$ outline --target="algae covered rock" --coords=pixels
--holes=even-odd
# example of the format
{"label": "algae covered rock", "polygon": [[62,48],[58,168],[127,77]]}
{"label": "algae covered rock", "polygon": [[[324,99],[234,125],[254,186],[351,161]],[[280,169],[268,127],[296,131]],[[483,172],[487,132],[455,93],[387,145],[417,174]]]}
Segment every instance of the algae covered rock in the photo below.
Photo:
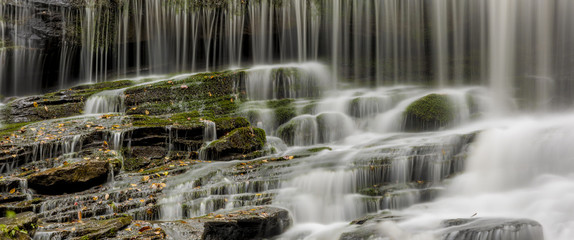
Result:
{"label": "algae covered rock", "polygon": [[45,171],[33,174],[27,178],[29,187],[35,190],[39,193],[46,194],[57,194],[79,192],[101,184],[105,183],[111,171],[119,169],[119,166],[112,167],[110,162],[106,161],[88,161],[84,162],[74,163],[66,166],[49,169]]}
{"label": "algae covered rock", "polygon": [[214,121],[216,125],[217,136],[223,136],[238,128],[247,127],[251,126],[250,125],[246,118],[240,117],[225,117],[223,118],[219,118],[214,120]]}
{"label": "algae covered rock", "polygon": [[413,132],[424,131],[434,131],[450,125],[454,119],[454,110],[455,108],[447,95],[435,94],[430,94],[424,97],[423,97],[409,105],[404,113],[405,121],[404,130]]}
{"label": "algae covered rock", "polygon": [[230,160],[235,157],[246,158],[241,155],[251,154],[262,149],[266,142],[266,135],[264,129],[244,127],[234,130],[222,138],[211,143],[203,150],[205,154],[205,159],[218,160]]}
{"label": "algae covered rock", "polygon": [[30,237],[34,232],[37,226],[38,219],[37,215],[32,212],[26,212],[12,216],[8,216],[0,219],[0,239],[31,239]]}

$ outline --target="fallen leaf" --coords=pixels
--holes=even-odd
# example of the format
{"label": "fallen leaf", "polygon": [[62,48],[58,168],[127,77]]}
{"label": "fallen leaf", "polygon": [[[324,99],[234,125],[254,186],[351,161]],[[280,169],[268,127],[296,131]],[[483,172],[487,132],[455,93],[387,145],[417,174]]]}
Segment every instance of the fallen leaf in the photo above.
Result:
{"label": "fallen leaf", "polygon": [[149,115],[150,113],[147,109],[145,112],[146,115]]}
{"label": "fallen leaf", "polygon": [[38,107],[38,103],[37,102],[33,102],[33,106],[37,108]]}
{"label": "fallen leaf", "polygon": [[16,189],[14,188],[10,190],[10,194],[14,194],[16,191]]}
{"label": "fallen leaf", "polygon": [[150,226],[144,226],[146,227],[141,227],[143,228],[139,229],[139,232],[143,232],[147,230],[152,229]]}

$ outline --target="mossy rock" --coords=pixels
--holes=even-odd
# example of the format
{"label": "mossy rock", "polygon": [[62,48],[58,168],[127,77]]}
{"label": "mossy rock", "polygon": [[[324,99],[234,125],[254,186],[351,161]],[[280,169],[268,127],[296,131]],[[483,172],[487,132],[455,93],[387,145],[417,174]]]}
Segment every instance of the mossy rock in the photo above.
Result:
{"label": "mossy rock", "polygon": [[215,160],[231,160],[235,158],[243,158],[243,155],[250,155],[254,152],[262,150],[266,142],[266,135],[264,129],[244,127],[235,130],[231,132],[226,136],[209,144],[204,150],[208,159]]}
{"label": "mossy rock", "polygon": [[319,143],[320,137],[318,133],[319,129],[318,128],[317,120],[315,116],[306,115],[302,115],[292,119],[288,122],[280,126],[277,131],[277,136],[283,140],[287,145],[300,145],[304,146],[313,145]]}
{"label": "mossy rock", "polygon": [[12,211],[11,215],[0,219],[0,239],[31,239],[30,236],[33,235],[37,227],[38,218],[37,215],[32,212],[27,212],[14,215]]}
{"label": "mossy rock", "polygon": [[274,119],[275,121],[273,126],[278,127],[286,123],[293,118],[297,116],[295,107],[293,105],[293,99],[282,99],[280,100],[275,100],[267,102],[267,107],[273,109],[274,111]]}
{"label": "mossy rock", "polygon": [[238,128],[249,127],[250,125],[247,119],[242,117],[225,117],[223,118],[219,118],[214,120],[214,121],[216,125],[217,136],[224,136],[234,130]]}
{"label": "mossy rock", "polygon": [[126,95],[125,103],[127,107],[127,114],[137,114],[160,115],[181,112],[198,111],[202,117],[209,117],[213,118],[232,115],[238,107],[235,91],[234,84],[243,74],[243,72],[237,71],[227,71],[201,74],[195,75],[181,80],[167,81],[134,87],[130,88],[125,91]]}
{"label": "mossy rock", "polygon": [[429,131],[434,131],[451,125],[455,116],[455,108],[453,103],[452,103],[447,95],[437,94],[430,94],[414,102],[408,106],[404,114],[405,121],[404,130],[412,132]]}

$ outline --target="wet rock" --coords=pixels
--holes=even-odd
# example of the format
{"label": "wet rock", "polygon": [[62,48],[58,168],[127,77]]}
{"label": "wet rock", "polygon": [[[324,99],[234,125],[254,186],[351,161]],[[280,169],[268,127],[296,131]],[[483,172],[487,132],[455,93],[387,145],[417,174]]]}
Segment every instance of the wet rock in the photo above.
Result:
{"label": "wet rock", "polygon": [[497,240],[513,239],[528,240],[544,240],[543,233],[541,224],[535,221],[527,219],[500,219],[476,218],[474,219],[456,219],[446,220],[442,222],[442,226],[444,227],[443,234],[444,239],[454,240],[477,239],[481,238],[481,236],[489,236],[488,239]]}
{"label": "wet rock", "polygon": [[26,198],[25,198],[17,202],[1,204],[0,207],[0,216],[4,216],[9,212],[11,211],[17,213],[21,213],[26,212],[35,211],[36,208],[39,208],[39,204],[42,202],[42,198],[37,198],[30,200],[26,200]]}
{"label": "wet rock", "polygon": [[[66,166],[49,169],[45,171],[34,174],[28,177],[28,181],[29,187],[35,190],[39,193],[52,195],[53,194],[72,193],[82,191],[101,184],[105,183],[112,170],[110,162],[106,161],[88,161],[84,162],[74,163]],[[120,169],[116,165],[113,170]]]}
{"label": "wet rock", "polygon": [[452,122],[454,118],[454,107],[447,95],[434,94],[430,94],[414,102],[408,106],[404,114],[405,116],[405,123],[404,127],[405,131],[419,132],[420,131],[434,131],[449,126]]}
{"label": "wet rock", "polygon": [[2,229],[0,233],[1,239],[31,239],[30,236],[32,236],[37,227],[38,217],[32,212],[24,212],[26,213],[21,213],[14,216],[0,218],[0,225]]}
{"label": "wet rock", "polygon": [[124,160],[124,170],[128,171],[132,171],[147,167],[148,165],[152,163],[152,160],[162,159],[166,156],[167,152],[165,148],[160,146],[137,146],[130,148],[130,157]]}
{"label": "wet rock", "polygon": [[351,229],[341,234],[339,240],[348,240],[371,239],[377,239],[382,238],[389,237],[380,231],[380,226],[377,225],[384,222],[397,222],[403,220],[404,216],[395,215],[389,212],[383,212],[383,213],[368,215],[362,217],[355,220],[350,223],[350,227]]}
{"label": "wet rock", "polygon": [[[117,234],[116,239],[131,240],[161,240],[168,239],[168,234],[161,228],[156,226],[160,224],[154,224],[149,222],[143,221],[133,221],[132,223]],[[174,234],[169,233],[170,239],[177,239],[179,238],[174,238]],[[192,237],[188,239],[193,239]]]}
{"label": "wet rock", "polygon": [[233,131],[228,135],[213,142],[204,150],[208,159],[217,160],[230,160],[236,157],[242,157],[242,155],[251,154],[262,149],[266,141],[265,131],[257,128],[249,128],[240,128]]}
{"label": "wet rock", "polygon": [[184,221],[168,222],[159,225],[169,234],[176,239],[201,239],[205,240],[246,239],[258,239],[269,238],[281,234],[292,224],[292,220],[287,210],[273,207],[255,207],[251,208],[246,208],[239,210],[222,212],[211,214],[207,216],[189,219]]}
{"label": "wet rock", "polygon": [[292,221],[287,210],[269,207],[257,207],[257,208],[242,210],[229,213],[220,214],[215,216],[214,220],[205,222],[204,227],[204,232],[202,238],[206,240],[227,239],[256,239],[272,237],[280,234],[284,231],[291,225]]}
{"label": "wet rock", "polygon": [[91,96],[96,93],[106,90],[116,89],[126,87],[132,85],[133,81],[120,81],[83,85],[69,89],[48,93],[43,95],[18,98],[8,103],[6,108],[3,110],[5,121],[12,123],[20,123],[45,120],[50,119],[67,117],[81,115],[84,109],[85,101]]}
{"label": "wet rock", "polygon": [[110,238],[115,237],[118,232],[130,224],[133,218],[127,216],[104,220],[90,220],[79,223],[68,223],[59,225],[55,225],[50,228],[40,228],[37,234],[45,237],[49,239],[61,239],[84,240],[92,240]]}

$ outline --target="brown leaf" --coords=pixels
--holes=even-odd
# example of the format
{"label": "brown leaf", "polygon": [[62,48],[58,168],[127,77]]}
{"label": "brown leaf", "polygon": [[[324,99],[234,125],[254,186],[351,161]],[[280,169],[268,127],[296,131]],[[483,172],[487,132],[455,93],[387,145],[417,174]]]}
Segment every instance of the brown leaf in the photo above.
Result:
{"label": "brown leaf", "polygon": [[139,229],[139,232],[143,232],[147,230],[152,229],[150,226],[144,226],[146,227],[141,227],[143,228]]}

